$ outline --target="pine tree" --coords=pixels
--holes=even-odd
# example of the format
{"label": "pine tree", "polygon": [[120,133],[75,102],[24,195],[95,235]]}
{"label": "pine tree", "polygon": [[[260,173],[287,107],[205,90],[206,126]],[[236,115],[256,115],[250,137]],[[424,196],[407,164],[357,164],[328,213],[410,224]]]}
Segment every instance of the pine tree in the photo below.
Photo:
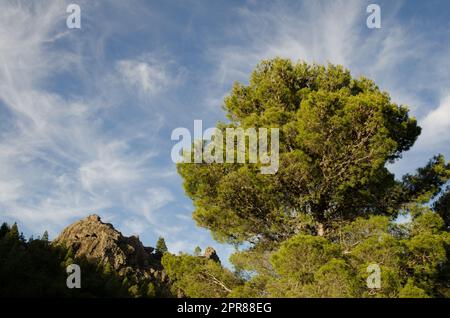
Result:
{"label": "pine tree", "polygon": [[387,93],[380,91],[373,81],[365,78],[352,78],[350,72],[341,66],[330,65],[326,66],[293,63],[289,60],[277,58],[261,62],[252,74],[248,85],[236,83],[223,104],[231,123],[217,125],[217,129],[226,134],[226,128],[277,127],[280,131],[279,168],[274,175],[261,175],[262,163],[221,164],[204,162],[199,164],[179,163],[178,170],[183,178],[186,192],[194,201],[195,210],[193,216],[198,225],[211,230],[215,238],[237,244],[245,242],[265,241],[279,243],[296,233],[302,218],[306,215],[312,218],[316,232],[322,235],[337,222],[353,220],[359,216],[371,213],[396,216],[402,205],[413,200],[422,200],[435,195],[448,178],[449,165],[438,155],[417,174],[398,182],[385,165],[397,159],[413,145],[420,133],[420,129],[415,118],[409,116],[407,107],[394,104]]}
{"label": "pine tree", "polygon": [[163,254],[168,251],[168,249],[166,245],[165,240],[162,236],[160,236],[157,241],[156,246],[156,250],[155,248],[156,253]]}
{"label": "pine tree", "polygon": [[10,241],[19,241],[20,239],[20,234],[18,228],[17,223],[14,223],[12,227],[10,229],[6,236]]}
{"label": "pine tree", "polygon": [[19,240],[21,243],[25,243],[26,241],[26,239],[22,231],[21,233],[20,231]]}
{"label": "pine tree", "polygon": [[74,258],[74,254],[72,246],[70,246],[67,250],[65,257],[65,260],[70,258],[72,259]]}
{"label": "pine tree", "polygon": [[10,230],[10,229],[7,223],[6,222],[2,223],[2,224],[0,228],[0,239],[1,239],[7,235],[7,234]]}
{"label": "pine tree", "polygon": [[445,191],[438,200],[434,203],[433,208],[442,218],[444,220],[446,228],[450,231],[450,186],[448,186]]}
{"label": "pine tree", "polygon": [[177,256],[170,253],[165,253],[162,258],[161,262],[170,279],[172,280],[174,287],[182,290],[185,295],[196,298],[211,297],[227,297],[233,288],[238,286],[242,281],[229,270],[223,267],[218,263],[210,259],[197,257],[192,255],[184,254]]}
{"label": "pine tree", "polygon": [[43,234],[41,239],[42,241],[47,242],[49,241],[49,235],[47,230],[45,230]]}
{"label": "pine tree", "polygon": [[[260,62],[246,84],[236,83],[223,103],[230,123],[219,123],[216,128],[226,138],[227,128],[249,129],[257,127],[279,128],[279,156],[277,173],[269,175],[261,174],[262,162],[225,163],[179,163],[176,168],[183,179],[186,193],[193,201],[195,209],[193,217],[199,226],[209,229],[215,239],[237,245],[246,244],[249,248],[237,252],[230,258],[245,283],[236,285],[226,296],[265,297],[395,297],[413,295],[440,297],[447,295],[450,282],[449,191],[443,194],[431,210],[428,206],[443,192],[442,188],[450,178],[450,163],[441,155],[436,155],[423,167],[399,180],[386,167],[412,147],[421,131],[415,118],[409,116],[408,107],[393,103],[388,93],[381,91],[373,81],[363,77],[353,78],[349,71],[338,65],[320,66],[277,58]],[[185,255],[177,256],[166,254],[163,258],[168,274],[191,297],[203,297],[208,280],[198,280],[204,269],[200,258],[191,259]],[[374,290],[365,285],[368,276],[367,269],[370,264],[379,264],[383,288]],[[408,214],[412,221],[399,225],[393,221],[401,214]]]}
{"label": "pine tree", "polygon": [[194,255],[196,256],[200,256],[202,251],[202,250],[198,245],[194,250]]}
{"label": "pine tree", "polygon": [[107,263],[103,266],[103,275],[108,276],[110,276],[112,272],[111,266],[109,262]]}

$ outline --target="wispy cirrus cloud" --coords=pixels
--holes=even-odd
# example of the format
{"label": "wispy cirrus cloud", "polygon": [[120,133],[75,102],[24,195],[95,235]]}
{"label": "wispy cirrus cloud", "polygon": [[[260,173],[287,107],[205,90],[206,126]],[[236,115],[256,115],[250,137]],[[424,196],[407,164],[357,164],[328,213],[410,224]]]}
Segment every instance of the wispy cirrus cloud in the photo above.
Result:
{"label": "wispy cirrus cloud", "polygon": [[[258,4],[250,2],[235,10],[241,22],[238,29],[232,27],[223,44],[211,46],[207,52],[207,56],[216,67],[212,75],[210,93],[205,99],[205,103],[213,103],[217,106],[221,104],[220,99],[214,97],[222,96],[228,92],[233,81],[247,82],[250,72],[260,60],[278,56],[295,60],[304,60],[308,62],[341,64],[350,69],[354,77],[364,75],[375,80],[381,89],[389,92],[394,102],[408,105],[411,110],[411,115],[416,116],[423,127],[423,133],[414,147],[398,164],[389,167],[400,176],[425,163],[433,154],[433,150],[450,155],[450,150],[446,145],[449,126],[447,119],[447,99],[450,77],[449,73],[444,71],[448,62],[450,43],[435,39],[440,38],[449,38],[450,34],[443,26],[436,38],[430,36],[430,30],[425,31],[419,19],[406,20],[399,17],[403,10],[408,10],[409,2],[381,2],[382,28],[369,30],[366,26],[366,8],[370,1],[304,1],[302,2],[282,2],[287,5],[271,3]],[[445,146],[438,148],[432,146],[437,144]]]}
{"label": "wispy cirrus cloud", "polygon": [[331,2],[317,1],[311,2],[307,1],[292,3],[288,6],[280,6],[270,3],[265,3],[261,7],[256,4],[243,6],[235,10],[242,22],[239,29],[231,29],[228,43],[210,48],[208,54],[217,65],[216,79],[223,83],[231,83],[235,80],[248,80],[249,73],[260,60],[272,58],[278,56],[292,59],[296,61],[300,59],[310,62],[324,63],[329,62],[348,65],[354,56],[354,47],[361,29],[357,24],[364,23],[365,5],[358,1],[335,1]]}
{"label": "wispy cirrus cloud", "polygon": [[425,150],[434,150],[439,149],[444,150],[448,147],[450,140],[450,91],[448,95],[444,96],[440,101],[439,106],[428,113],[426,115],[420,122],[423,132],[418,142],[418,148]]}
{"label": "wispy cirrus cloud", "polygon": [[167,66],[161,64],[161,62],[150,59],[150,61],[146,61],[131,59],[133,60],[122,60],[117,62],[117,66],[118,72],[122,75],[124,84],[132,86],[145,94],[155,95],[165,90],[170,86],[173,86],[177,79],[177,75],[170,72]]}
{"label": "wispy cirrus cloud", "polygon": [[[153,168],[151,162],[158,153],[157,147],[135,148],[134,143],[153,140],[152,134],[159,129],[161,117],[144,112],[139,114],[140,105],[136,105],[132,111],[141,118],[141,124],[132,126],[126,124],[129,119],[120,112],[122,99],[112,100],[109,96],[116,96],[123,86],[123,74],[107,67],[98,67],[94,77],[90,77],[91,64],[85,64],[88,58],[79,47],[90,48],[96,33],[83,37],[81,33],[71,32],[65,27],[66,1],[38,3],[24,1],[3,3],[0,12],[0,106],[0,112],[3,116],[0,128],[0,192],[0,215],[16,220],[35,231],[47,229],[54,234],[74,219],[90,213],[102,211],[111,218],[111,209],[116,209],[116,213],[127,212],[146,216],[148,225],[152,214],[172,199],[170,191],[159,184],[158,193],[154,192],[155,178],[172,175],[163,167]],[[126,83],[141,85],[145,93],[161,91],[168,84],[166,65],[153,58],[152,64],[141,64],[127,59]],[[73,76],[83,89],[76,94],[71,94],[70,90],[54,91],[52,82],[65,82]],[[131,196],[140,198],[140,205],[126,204]],[[144,132],[139,130],[144,124],[152,128]],[[99,57],[104,53],[93,50],[94,56]],[[118,118],[121,125],[111,126]],[[81,7],[88,12],[91,6],[87,5]],[[139,209],[148,206],[143,212]]]}

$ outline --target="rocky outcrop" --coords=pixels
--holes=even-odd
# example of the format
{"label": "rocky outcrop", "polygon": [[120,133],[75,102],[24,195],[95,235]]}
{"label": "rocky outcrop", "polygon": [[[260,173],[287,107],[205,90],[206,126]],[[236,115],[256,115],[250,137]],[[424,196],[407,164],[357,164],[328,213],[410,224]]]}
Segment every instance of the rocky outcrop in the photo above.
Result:
{"label": "rocky outcrop", "polygon": [[204,256],[205,258],[213,260],[216,262],[220,263],[220,260],[214,248],[210,247],[208,247],[205,249]]}
{"label": "rocky outcrop", "polygon": [[[184,293],[178,289],[173,292],[172,285],[161,263],[162,254],[157,252],[154,248],[144,246],[137,236],[132,236],[128,237],[124,236],[109,223],[104,223],[99,216],[94,214],[72,224],[63,230],[59,236],[51,243],[55,245],[61,245],[71,250],[75,259],[85,259],[93,263],[107,266],[115,271],[119,276],[126,277],[128,281],[138,285],[142,282],[152,282],[159,290],[159,295],[164,295],[164,297],[184,297]],[[220,260],[213,247],[207,247],[203,256],[198,257],[214,260],[220,264]]]}
{"label": "rocky outcrop", "polygon": [[108,264],[113,269],[120,275],[129,277],[133,276],[138,280],[145,278],[152,278],[162,281],[166,280],[165,274],[161,265],[161,256],[154,253],[153,247],[144,247],[137,236],[125,237],[109,223],[103,223],[98,215],[91,215],[86,218],[76,222],[64,229],[60,235],[52,243],[62,245],[73,250],[75,258],[83,257],[93,262],[100,263],[104,265]]}

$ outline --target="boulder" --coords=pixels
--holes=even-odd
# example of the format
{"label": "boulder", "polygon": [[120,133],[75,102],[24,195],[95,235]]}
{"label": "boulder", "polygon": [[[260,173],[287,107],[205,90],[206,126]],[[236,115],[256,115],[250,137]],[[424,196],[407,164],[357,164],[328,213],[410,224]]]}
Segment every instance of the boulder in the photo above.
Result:
{"label": "boulder", "polygon": [[220,263],[220,260],[214,248],[210,247],[208,247],[205,249],[204,256],[205,258],[213,260],[216,262]]}

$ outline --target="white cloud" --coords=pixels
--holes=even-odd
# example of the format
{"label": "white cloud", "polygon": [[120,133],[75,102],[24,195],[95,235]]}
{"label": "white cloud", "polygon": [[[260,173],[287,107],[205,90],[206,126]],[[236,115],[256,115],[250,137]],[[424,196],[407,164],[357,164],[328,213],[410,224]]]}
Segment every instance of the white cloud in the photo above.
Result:
{"label": "white cloud", "polygon": [[141,235],[145,231],[148,229],[148,225],[140,219],[135,217],[130,217],[123,221],[122,231],[125,236],[137,235]]}
{"label": "white cloud", "polygon": [[122,78],[123,83],[136,89],[144,95],[155,96],[171,87],[177,85],[181,80],[183,72],[177,65],[166,56],[161,56],[157,57],[148,54],[136,59],[129,59],[116,62],[116,68]]}
{"label": "white cloud", "polygon": [[16,180],[12,179],[13,180],[3,181],[7,178],[1,178],[0,181],[0,202],[10,202],[20,198],[21,194],[20,188],[21,189],[23,185],[23,184],[20,180]]}
{"label": "white cloud", "polygon": [[123,76],[125,82],[129,82],[129,84],[133,85],[145,92],[151,94],[155,94],[166,88],[170,81],[169,77],[164,68],[159,65],[151,65],[144,62],[140,62],[132,60],[126,60],[124,61],[119,61],[117,66],[119,71]]}
{"label": "white cloud", "polygon": [[417,147],[423,150],[437,148],[435,147],[445,143],[447,147],[450,140],[450,94],[442,99],[438,107],[427,114],[420,122],[422,129],[422,133],[418,141]]}
{"label": "white cloud", "polygon": [[132,155],[127,153],[128,147],[124,141],[114,141],[101,146],[97,149],[95,158],[92,161],[86,162],[79,168],[81,182],[84,188],[90,191],[104,187],[112,187],[116,186],[127,187],[132,183],[138,181],[145,172],[145,162],[157,154],[151,152],[137,156]]}
{"label": "white cloud", "polygon": [[191,241],[181,240],[177,240],[171,241],[173,240],[169,240],[166,242],[170,252],[176,254],[181,251],[189,253],[193,253],[194,249],[198,245],[197,242]]}
{"label": "white cloud", "polygon": [[164,227],[162,215],[158,215],[158,210],[162,208],[174,200],[174,196],[167,188],[154,186],[156,187],[146,188],[142,193],[131,193],[127,194],[123,199],[124,202],[126,202],[131,211],[134,211],[134,213],[143,217],[148,223],[153,225],[157,227]]}

